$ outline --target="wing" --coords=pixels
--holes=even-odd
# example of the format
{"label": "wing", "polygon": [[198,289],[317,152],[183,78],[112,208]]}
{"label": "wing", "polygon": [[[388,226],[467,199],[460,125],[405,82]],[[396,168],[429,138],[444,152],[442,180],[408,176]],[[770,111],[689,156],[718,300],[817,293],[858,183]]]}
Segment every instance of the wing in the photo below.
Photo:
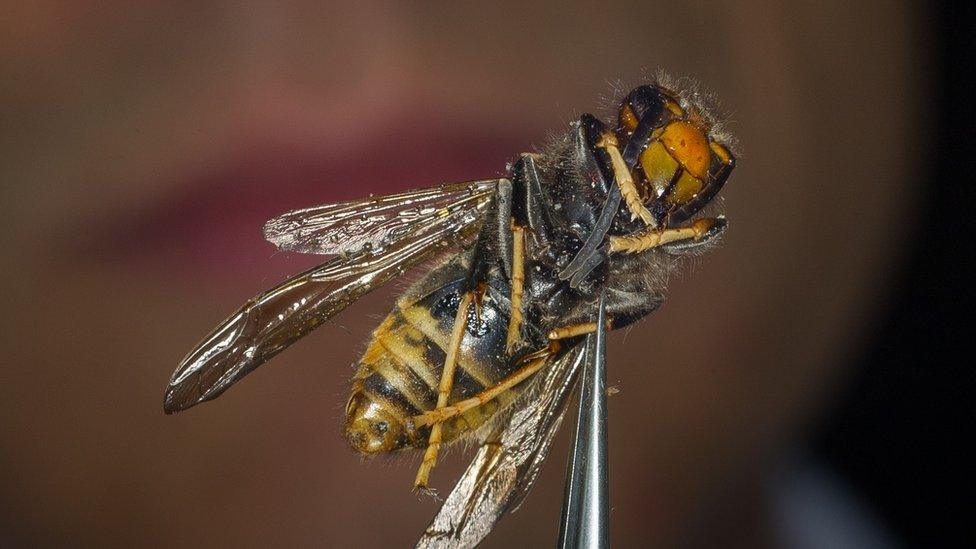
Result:
{"label": "wing", "polygon": [[537,478],[565,412],[567,400],[576,382],[579,367],[583,361],[583,345],[577,345],[541,372],[517,402],[508,420],[498,425],[481,448],[417,544],[417,548],[434,549],[472,547],[484,539],[504,512],[515,510],[530,490]]}
{"label": "wing", "polygon": [[415,190],[397,194],[351,201],[291,211],[269,221],[264,226],[265,238],[283,250],[319,254],[347,254],[370,248],[384,248],[412,233],[414,229],[446,216],[477,216],[483,200],[494,192],[498,179],[444,185],[439,187]]}
{"label": "wing", "polygon": [[400,275],[407,269],[453,246],[466,246],[476,235],[481,219],[491,200],[491,194],[479,194],[479,200],[472,205],[434,218],[381,248],[377,247],[337,258],[293,277],[253,298],[216,328],[183,359],[171,379],[164,395],[164,408],[167,413],[174,413],[215,398],[240,379],[364,295]]}

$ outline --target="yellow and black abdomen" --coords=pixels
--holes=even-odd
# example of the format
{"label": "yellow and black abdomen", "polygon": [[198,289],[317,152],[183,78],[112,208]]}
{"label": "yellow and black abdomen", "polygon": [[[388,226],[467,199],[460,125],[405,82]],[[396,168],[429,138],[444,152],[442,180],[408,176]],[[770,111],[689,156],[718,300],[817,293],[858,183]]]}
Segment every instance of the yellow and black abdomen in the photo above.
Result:
{"label": "yellow and black abdomen", "polygon": [[[447,347],[468,271],[457,260],[432,272],[419,286],[421,290],[400,300],[376,330],[358,366],[346,412],[345,433],[351,445],[360,452],[370,454],[394,451],[407,446],[424,447],[427,443],[429,427],[411,431],[406,424],[410,417],[435,408]],[[488,289],[477,316],[472,306],[458,357],[449,404],[468,398],[494,385],[511,373],[514,368],[504,349],[510,310],[502,292]],[[442,434],[445,443],[481,426],[500,408],[512,402],[517,391],[508,391],[491,401],[445,422]]]}

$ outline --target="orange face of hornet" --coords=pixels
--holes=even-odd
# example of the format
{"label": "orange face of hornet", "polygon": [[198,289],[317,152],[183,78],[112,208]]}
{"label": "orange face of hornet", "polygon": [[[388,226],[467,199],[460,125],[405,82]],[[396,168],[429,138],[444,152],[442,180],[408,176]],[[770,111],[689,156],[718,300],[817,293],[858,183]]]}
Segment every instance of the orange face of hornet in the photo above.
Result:
{"label": "orange face of hornet", "polygon": [[[659,85],[637,88],[624,100],[619,112],[619,131],[628,137],[637,129],[639,115],[651,103],[647,96],[653,96],[656,102],[663,100],[665,107],[662,123],[651,135],[651,139],[640,155],[635,181],[645,203],[656,202],[665,206],[667,211],[657,213],[663,217],[673,216],[675,212],[697,210],[711,199],[734,166],[734,158],[728,147],[712,134],[712,128],[704,115],[691,108],[682,107],[674,93]],[[669,221],[682,221],[674,218]]]}

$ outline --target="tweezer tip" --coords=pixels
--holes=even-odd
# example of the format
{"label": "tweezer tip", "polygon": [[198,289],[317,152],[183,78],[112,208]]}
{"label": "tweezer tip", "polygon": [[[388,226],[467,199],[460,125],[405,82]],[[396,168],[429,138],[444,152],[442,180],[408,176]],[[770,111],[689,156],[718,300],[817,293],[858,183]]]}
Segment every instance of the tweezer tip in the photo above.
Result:
{"label": "tweezer tip", "polygon": [[609,546],[608,528],[609,510],[607,461],[606,361],[605,356],[606,321],[605,300],[601,293],[597,313],[596,331],[587,336],[585,346],[585,357],[578,419],[568,471],[559,539],[559,547],[573,547],[601,548]]}

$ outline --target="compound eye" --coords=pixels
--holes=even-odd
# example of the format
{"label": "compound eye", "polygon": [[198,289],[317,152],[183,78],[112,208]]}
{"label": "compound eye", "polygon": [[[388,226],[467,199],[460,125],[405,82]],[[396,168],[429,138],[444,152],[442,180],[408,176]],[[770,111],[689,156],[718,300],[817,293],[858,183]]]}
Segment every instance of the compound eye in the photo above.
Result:
{"label": "compound eye", "polygon": [[684,111],[671,93],[659,86],[643,85],[632,90],[626,97],[622,103],[618,115],[619,127],[629,132],[634,132],[640,120],[646,117],[651,117],[656,120],[662,117],[665,112],[670,111],[670,116],[681,118],[685,115]]}

